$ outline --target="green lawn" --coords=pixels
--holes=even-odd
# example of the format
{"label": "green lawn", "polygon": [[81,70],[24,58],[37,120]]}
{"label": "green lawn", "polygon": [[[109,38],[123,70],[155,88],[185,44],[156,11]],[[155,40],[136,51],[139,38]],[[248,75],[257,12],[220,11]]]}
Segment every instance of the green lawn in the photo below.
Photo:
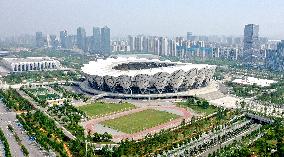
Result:
{"label": "green lawn", "polygon": [[100,102],[96,102],[94,103],[85,105],[78,107],[78,108],[86,113],[89,117],[100,116],[115,112],[119,112],[127,110],[134,109],[135,107],[135,105],[128,103],[108,103]]}
{"label": "green lawn", "polygon": [[218,111],[217,107],[213,106],[214,105],[209,105],[207,109],[202,108],[201,106],[195,105],[188,105],[184,102],[182,102],[178,104],[182,107],[188,107],[195,111],[196,112],[200,114],[205,113],[203,114],[209,115],[213,113]]}
{"label": "green lawn", "polygon": [[218,109],[217,108],[213,106],[209,106],[207,109],[203,109],[202,107],[195,105],[193,105],[188,107],[192,108],[191,109],[199,113],[206,113],[204,114],[209,115],[215,112],[217,112]]}
{"label": "green lawn", "polygon": [[125,133],[135,133],[164,123],[177,118],[180,117],[180,116],[163,111],[160,111],[152,109],[149,109],[131,114],[114,119],[102,122],[102,124],[111,128],[121,131]]}

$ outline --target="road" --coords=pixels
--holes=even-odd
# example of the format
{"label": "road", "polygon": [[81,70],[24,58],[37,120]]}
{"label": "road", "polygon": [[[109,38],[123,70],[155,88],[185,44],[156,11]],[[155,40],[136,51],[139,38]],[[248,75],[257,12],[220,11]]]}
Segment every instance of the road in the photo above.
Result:
{"label": "road", "polygon": [[10,150],[13,157],[22,157],[24,156],[22,152],[20,147],[16,141],[14,137],[8,128],[9,123],[14,129],[17,134],[22,141],[22,144],[28,149],[29,155],[30,157],[34,157],[45,156],[43,151],[41,151],[37,145],[34,142],[30,141],[28,136],[19,125],[17,125],[16,113],[14,112],[8,111],[2,101],[0,101],[0,118],[1,116],[0,122],[0,126],[4,133],[7,139],[11,150]]}

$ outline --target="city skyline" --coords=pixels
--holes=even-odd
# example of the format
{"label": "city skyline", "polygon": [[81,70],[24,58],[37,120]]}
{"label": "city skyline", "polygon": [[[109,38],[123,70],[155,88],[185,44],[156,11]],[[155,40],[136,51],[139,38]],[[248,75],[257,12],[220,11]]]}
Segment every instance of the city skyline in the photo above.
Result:
{"label": "city skyline", "polygon": [[[186,32],[193,32],[194,35],[211,35],[242,36],[244,25],[251,23],[260,25],[259,36],[263,36],[275,39],[282,39],[284,34],[281,30],[284,26],[282,21],[284,13],[281,8],[284,4],[284,2],[279,0],[256,0],[242,1],[232,0],[228,2],[223,0],[216,1],[212,2],[208,0],[187,2],[182,0],[177,2],[168,0],[164,1],[124,1],[120,0],[110,3],[103,1],[92,1],[86,0],[81,2],[73,0],[69,1],[34,1],[36,0],[15,2],[11,1],[0,2],[0,21],[4,23],[0,27],[0,36],[8,36],[26,34],[33,34],[37,31],[41,31],[50,34],[58,33],[62,30],[69,30],[71,34],[76,34],[76,29],[81,26],[85,28],[87,35],[92,34],[92,26],[104,26],[106,25],[112,29],[112,37],[125,37],[129,35],[139,34],[167,36],[171,37],[176,36],[185,36]],[[62,8],[68,8],[67,10]]]}

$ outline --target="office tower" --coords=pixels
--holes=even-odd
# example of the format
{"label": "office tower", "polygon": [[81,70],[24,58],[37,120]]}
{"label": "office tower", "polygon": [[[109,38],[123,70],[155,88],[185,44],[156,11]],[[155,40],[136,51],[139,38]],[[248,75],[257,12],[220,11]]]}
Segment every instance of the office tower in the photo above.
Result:
{"label": "office tower", "polygon": [[193,36],[192,32],[187,32],[187,40],[192,40],[192,34]]}
{"label": "office tower", "polygon": [[56,35],[49,35],[49,40],[50,38],[49,43],[49,47],[53,48],[54,49],[58,47],[58,40],[56,39]]}
{"label": "office tower", "polygon": [[60,44],[62,48],[67,48],[67,32],[65,29],[64,31],[60,31]]}
{"label": "office tower", "polygon": [[93,27],[93,35],[92,39],[93,37],[92,45],[92,49],[94,53],[100,53],[101,47],[101,32],[99,27]]}
{"label": "office tower", "polygon": [[275,50],[268,50],[267,56],[265,62],[265,64],[266,68],[277,71],[282,71],[283,73],[284,69],[284,61],[283,63],[284,57],[284,40],[283,40],[277,44],[277,49]]}
{"label": "office tower", "polygon": [[130,51],[134,51],[134,40],[133,36],[130,36],[129,34],[128,38],[128,42],[130,50]]}
{"label": "office tower", "polygon": [[259,25],[251,24],[247,24],[249,25],[245,25],[244,32],[244,51],[254,49],[258,49],[259,47]]}
{"label": "office tower", "polygon": [[43,33],[41,32],[36,32],[36,47],[40,48],[44,46],[44,42]]}
{"label": "office tower", "polygon": [[93,36],[87,36],[86,39],[86,44],[85,51],[87,51],[91,52],[93,49]]}
{"label": "office tower", "polygon": [[110,27],[109,29],[106,25],[105,27],[101,28],[101,53],[108,54],[111,52],[110,47],[111,46],[110,43]]}
{"label": "office tower", "polygon": [[244,43],[243,50],[243,60],[250,64],[257,62],[260,58],[261,60],[261,56],[259,52],[259,26],[254,24],[247,24],[249,25],[245,25],[244,32],[244,36],[243,45]]}
{"label": "office tower", "polygon": [[76,38],[77,40],[76,35],[68,35],[66,41],[66,47],[67,49],[71,49],[75,48],[77,41],[76,42]]}
{"label": "office tower", "polygon": [[86,33],[84,28],[80,27],[78,28],[77,29],[77,44],[78,48],[84,50],[84,52],[87,48],[86,43]]}

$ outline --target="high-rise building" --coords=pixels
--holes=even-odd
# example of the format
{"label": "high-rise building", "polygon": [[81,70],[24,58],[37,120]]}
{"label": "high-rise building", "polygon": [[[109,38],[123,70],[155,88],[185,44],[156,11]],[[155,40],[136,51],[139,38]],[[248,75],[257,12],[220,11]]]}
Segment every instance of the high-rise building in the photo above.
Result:
{"label": "high-rise building", "polygon": [[76,42],[76,38],[77,40],[76,35],[68,35],[66,41],[66,47],[67,49],[71,49],[75,48],[77,41]]}
{"label": "high-rise building", "polygon": [[110,36],[110,27],[109,29],[106,25],[105,27],[101,28],[101,53],[108,54],[112,51],[109,49],[111,49]]}
{"label": "high-rise building", "polygon": [[135,37],[134,40],[134,50],[138,52],[142,52],[143,40],[143,36],[141,35],[139,35]]}
{"label": "high-rise building", "polygon": [[245,25],[244,32],[244,51],[256,49],[260,48],[259,47],[259,25],[251,24],[247,24],[249,25]]}
{"label": "high-rise building", "polygon": [[176,56],[177,55],[176,52],[176,44],[175,40],[170,39],[169,42],[169,46],[168,44],[169,48],[169,52],[170,54],[168,55],[172,56]]}
{"label": "high-rise building", "polygon": [[92,45],[92,49],[94,53],[100,53],[101,47],[101,31],[99,27],[93,27],[93,35],[92,39],[93,39]]}
{"label": "high-rise building", "polygon": [[148,52],[149,48],[148,49],[149,43],[149,39],[147,37],[143,36],[142,39],[142,52]]}
{"label": "high-rise building", "polygon": [[284,69],[284,62],[283,64],[284,56],[284,40],[283,40],[277,44],[277,49],[275,50],[268,50],[267,56],[265,61],[266,61],[265,63],[267,68],[273,70],[278,71],[282,71],[283,73]]}
{"label": "high-rise building", "polygon": [[133,36],[130,36],[129,34],[128,38],[128,42],[130,50],[130,51],[134,51],[134,40]]}
{"label": "high-rise building", "polygon": [[49,40],[50,38],[49,43],[49,47],[54,48],[52,49],[56,49],[58,46],[58,40],[56,39],[56,35],[49,35]]}
{"label": "high-rise building", "polygon": [[84,52],[87,48],[86,41],[86,32],[84,28],[80,27],[78,28],[77,29],[77,44],[78,48],[84,50]]}
{"label": "high-rise building", "polygon": [[36,47],[38,47],[39,48],[44,46],[44,42],[43,33],[41,32],[36,32]]}
{"label": "high-rise building", "polygon": [[187,32],[187,40],[192,40],[192,34],[193,36],[192,32]]}
{"label": "high-rise building", "polygon": [[67,48],[67,35],[68,37],[67,32],[65,29],[64,31],[60,31],[60,44],[62,48]]}
{"label": "high-rise building", "polygon": [[260,50],[259,37],[259,25],[251,24],[247,24],[249,25],[245,25],[244,32],[243,49],[243,59],[246,63],[250,64],[254,64],[262,60],[263,58],[263,57]]}
{"label": "high-rise building", "polygon": [[169,54],[168,47],[168,39],[163,37],[160,38],[161,42],[161,51],[160,55],[164,56],[168,56],[169,55],[168,52]]}

